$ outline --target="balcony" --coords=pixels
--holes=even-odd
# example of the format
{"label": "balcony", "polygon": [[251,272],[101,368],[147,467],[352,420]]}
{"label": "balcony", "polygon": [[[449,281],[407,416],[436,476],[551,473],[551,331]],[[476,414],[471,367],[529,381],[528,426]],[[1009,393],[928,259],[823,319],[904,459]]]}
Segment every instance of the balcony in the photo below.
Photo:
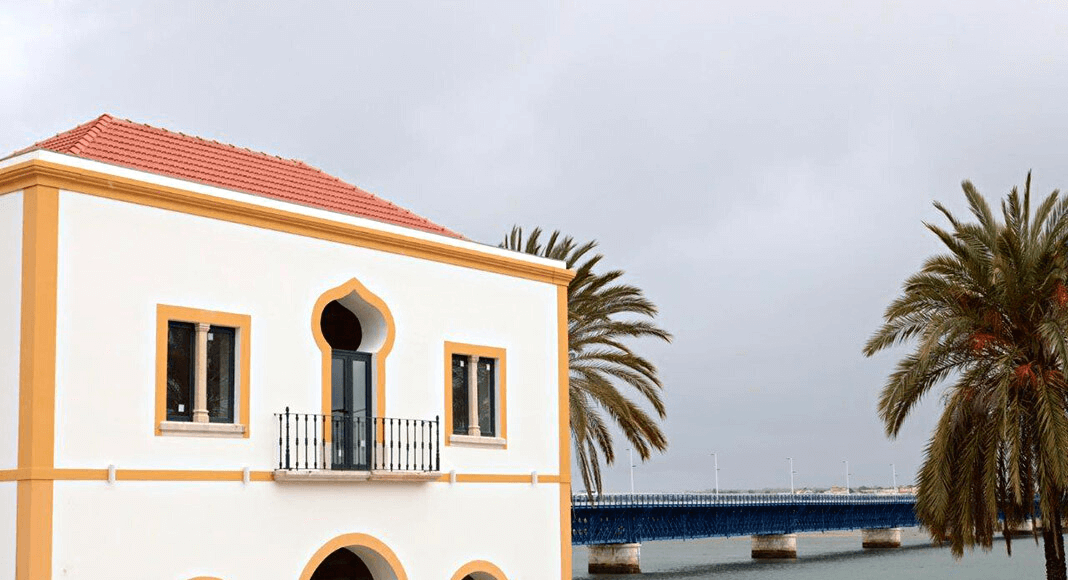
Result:
{"label": "balcony", "polygon": [[287,407],[284,413],[275,414],[278,424],[278,463],[274,475],[277,482],[315,482],[398,481],[417,482],[434,481],[440,479],[440,422],[438,416],[433,420],[370,417],[345,413],[336,413],[329,415],[294,413]]}

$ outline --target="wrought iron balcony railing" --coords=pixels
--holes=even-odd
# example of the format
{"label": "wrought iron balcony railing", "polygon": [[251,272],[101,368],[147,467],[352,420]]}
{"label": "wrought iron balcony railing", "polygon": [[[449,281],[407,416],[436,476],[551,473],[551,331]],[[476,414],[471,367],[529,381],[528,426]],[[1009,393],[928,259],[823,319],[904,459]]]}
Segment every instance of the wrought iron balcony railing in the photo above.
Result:
{"label": "wrought iron balcony railing", "polygon": [[327,470],[414,473],[432,473],[440,471],[440,422],[438,417],[428,420],[360,416],[347,413],[336,413],[329,415],[294,413],[287,407],[285,412],[274,415],[278,421],[278,469],[286,471],[303,470]]}

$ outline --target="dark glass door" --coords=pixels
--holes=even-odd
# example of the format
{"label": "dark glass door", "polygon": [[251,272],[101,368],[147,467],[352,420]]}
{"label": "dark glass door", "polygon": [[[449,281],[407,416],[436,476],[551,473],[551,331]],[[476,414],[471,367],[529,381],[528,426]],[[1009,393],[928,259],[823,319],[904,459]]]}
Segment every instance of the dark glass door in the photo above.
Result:
{"label": "dark glass door", "polygon": [[334,349],[332,355],[332,416],[331,420],[332,448],[332,468],[344,470],[366,470],[370,468],[372,447],[371,390],[371,354]]}

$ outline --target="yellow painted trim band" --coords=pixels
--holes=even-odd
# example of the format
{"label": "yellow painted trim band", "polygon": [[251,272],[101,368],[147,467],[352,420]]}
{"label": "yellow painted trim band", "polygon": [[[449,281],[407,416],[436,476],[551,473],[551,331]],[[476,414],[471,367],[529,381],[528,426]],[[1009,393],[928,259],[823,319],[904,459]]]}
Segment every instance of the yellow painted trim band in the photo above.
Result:
{"label": "yellow painted trim band", "polygon": [[250,419],[250,402],[251,316],[245,315],[158,304],[156,315],[156,373],[155,418],[154,433],[158,436],[162,435],[160,424],[166,420],[168,325],[170,321],[201,323],[230,327],[237,329],[239,356],[239,369],[237,390],[240,406],[238,410],[237,422],[245,427],[244,438],[249,438],[251,430]]}
{"label": "yellow painted trim band", "polygon": [[[243,470],[177,470],[155,469],[116,469],[116,481],[148,481],[167,482],[190,481],[210,482],[243,481]],[[8,470],[0,470],[0,482],[46,481],[106,481],[108,477],[108,469],[46,468],[21,468]],[[530,484],[532,480],[531,476],[526,474],[457,474],[457,483],[497,483]],[[267,482],[274,481],[273,471],[260,471],[250,471],[250,479],[254,482]],[[538,475],[539,484],[558,484],[562,479],[557,475]],[[433,482],[450,483],[450,475],[442,475]]]}
{"label": "yellow painted trim band", "polygon": [[[122,481],[162,481],[166,482],[187,481],[243,481],[243,471],[237,470],[158,470],[116,469],[116,479]],[[108,469],[41,468],[43,469],[34,469],[0,470],[0,482],[5,481],[106,481],[108,477]],[[269,471],[250,471],[251,481],[273,481],[273,472]]]}
{"label": "yellow painted trim band", "polygon": [[539,264],[447,244],[306,215],[217,197],[40,160],[29,160],[0,170],[0,192],[8,192],[39,185],[188,214],[392,253],[521,278],[566,286],[575,274],[567,269]]}
{"label": "yellow painted trim band", "polygon": [[[457,474],[456,479],[457,483],[520,483],[531,484],[533,478],[529,475],[499,474]],[[558,475],[539,475],[538,480],[540,484],[559,483],[560,479]],[[450,476],[444,475],[438,478],[437,482],[450,482]]]}
{"label": "yellow painted trim band", "polygon": [[[49,187],[31,186],[23,190],[23,222],[18,429],[19,433],[17,465],[19,469],[49,469],[53,466],[54,454],[57,271],[58,255],[58,190]],[[53,483],[49,481],[27,481],[18,481],[16,493],[16,535],[15,580],[33,580],[51,577],[52,551]]]}
{"label": "yellow painted trim band", "polygon": [[486,574],[490,576],[495,580],[507,580],[506,576],[496,565],[484,560],[477,560],[464,565],[452,576],[452,580],[462,580],[467,576],[471,574],[478,573]]}
{"label": "yellow painted trim band", "polygon": [[485,357],[497,359],[497,373],[499,380],[497,396],[499,416],[498,420],[499,432],[496,436],[505,440],[504,450],[507,448],[507,378],[506,349],[500,348],[445,341],[444,346],[444,376],[445,380],[444,401],[444,418],[443,429],[444,445],[450,446],[453,427],[452,402],[452,358],[453,354]]}

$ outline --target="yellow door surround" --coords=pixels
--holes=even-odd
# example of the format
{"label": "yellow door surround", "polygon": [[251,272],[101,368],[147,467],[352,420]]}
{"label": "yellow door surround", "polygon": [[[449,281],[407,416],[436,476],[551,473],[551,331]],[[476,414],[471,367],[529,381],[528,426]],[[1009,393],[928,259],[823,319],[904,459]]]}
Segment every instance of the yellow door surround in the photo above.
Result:
{"label": "yellow door surround", "polygon": [[[396,334],[394,319],[386,303],[354,277],[348,281],[334,288],[325,291],[316,301],[312,309],[311,329],[314,340],[322,354],[321,363],[321,412],[323,416],[331,414],[332,386],[332,348],[322,333],[321,322],[322,313],[329,303],[354,293],[363,301],[378,311],[384,321],[386,334],[383,342],[372,355],[374,364],[374,399],[375,411],[378,417],[385,417],[386,360],[392,349]],[[323,431],[323,440],[328,442],[330,434],[324,424]],[[382,425],[379,425],[381,439]]]}

